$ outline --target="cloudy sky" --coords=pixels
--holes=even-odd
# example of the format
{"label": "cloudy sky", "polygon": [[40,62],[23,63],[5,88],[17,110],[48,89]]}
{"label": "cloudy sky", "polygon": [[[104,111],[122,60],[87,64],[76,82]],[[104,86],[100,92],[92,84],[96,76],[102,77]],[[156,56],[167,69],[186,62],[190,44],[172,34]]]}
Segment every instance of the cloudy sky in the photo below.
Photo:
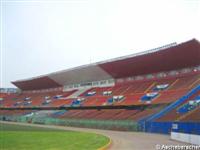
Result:
{"label": "cloudy sky", "polygon": [[1,65],[1,86],[6,87],[13,87],[11,81],[32,77],[57,71],[81,65],[126,55],[135,53],[157,47],[174,42],[180,43],[193,38],[200,40],[200,0],[54,0],[1,0],[1,23],[1,55],[0,59]]}

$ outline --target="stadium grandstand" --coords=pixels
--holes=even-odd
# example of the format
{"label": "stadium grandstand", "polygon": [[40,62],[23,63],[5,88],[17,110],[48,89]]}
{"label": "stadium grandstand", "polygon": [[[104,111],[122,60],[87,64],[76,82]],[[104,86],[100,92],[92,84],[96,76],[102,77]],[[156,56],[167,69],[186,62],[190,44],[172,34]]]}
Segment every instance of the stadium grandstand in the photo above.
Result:
{"label": "stadium grandstand", "polygon": [[[32,78],[11,82],[21,90],[15,93],[5,94],[1,93],[0,98],[1,120],[27,122],[32,123],[65,125],[81,127],[95,128],[128,131],[139,131],[157,133],[171,134],[173,139],[177,139],[179,133],[181,134],[200,135],[200,43],[195,39],[178,44],[174,43],[140,53],[126,56],[104,61],[81,66]],[[192,144],[199,144],[197,141]]]}

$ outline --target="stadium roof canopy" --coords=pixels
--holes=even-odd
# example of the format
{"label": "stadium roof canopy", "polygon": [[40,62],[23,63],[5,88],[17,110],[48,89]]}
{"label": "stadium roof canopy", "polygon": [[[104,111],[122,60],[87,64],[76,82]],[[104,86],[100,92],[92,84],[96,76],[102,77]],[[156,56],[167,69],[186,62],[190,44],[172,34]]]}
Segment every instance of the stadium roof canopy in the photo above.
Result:
{"label": "stadium roof canopy", "polygon": [[163,47],[158,48],[141,53],[126,56],[95,63],[69,69],[37,77],[31,78],[24,80],[20,80],[12,82],[14,85],[23,90],[35,90],[58,87],[66,85],[80,83],[110,79],[124,78],[127,77],[148,74],[155,73],[165,71],[175,70],[189,67],[200,66],[200,44],[198,40],[192,39],[192,40],[179,44],[172,43]]}

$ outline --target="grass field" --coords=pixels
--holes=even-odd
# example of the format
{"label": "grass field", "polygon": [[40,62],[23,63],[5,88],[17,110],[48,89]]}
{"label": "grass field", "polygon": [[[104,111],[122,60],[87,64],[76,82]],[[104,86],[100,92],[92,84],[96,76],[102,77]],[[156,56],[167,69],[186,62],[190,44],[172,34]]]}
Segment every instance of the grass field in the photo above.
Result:
{"label": "grass field", "polygon": [[3,150],[95,150],[105,145],[109,142],[109,140],[106,136],[99,135],[92,133],[88,133],[69,131],[50,129],[46,128],[32,127],[15,125],[5,124],[0,124],[0,149]]}

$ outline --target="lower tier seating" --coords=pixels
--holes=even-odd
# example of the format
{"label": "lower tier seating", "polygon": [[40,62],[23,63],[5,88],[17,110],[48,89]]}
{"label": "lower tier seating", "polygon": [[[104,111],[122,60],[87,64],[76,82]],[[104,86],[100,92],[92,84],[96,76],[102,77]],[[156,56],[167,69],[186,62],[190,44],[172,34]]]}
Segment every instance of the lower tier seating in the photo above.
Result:
{"label": "lower tier seating", "polygon": [[179,119],[181,120],[178,121],[187,122],[200,122],[200,107],[199,107],[195,109],[183,117]]}
{"label": "lower tier seating", "polygon": [[[179,121],[180,119],[183,120],[180,118],[184,118],[184,116],[188,116],[186,115],[190,114],[190,110],[184,111],[184,113],[180,111],[183,110],[184,106],[190,103],[191,101],[196,103],[195,101],[199,100],[200,91],[198,91],[198,92],[194,94],[190,97],[183,103],[179,105],[179,106],[175,108],[171,111],[166,114],[160,118],[159,118],[155,121],[161,121],[159,122],[168,121]],[[200,103],[196,104],[199,105],[199,104]],[[196,107],[193,108],[196,109]],[[191,111],[193,111],[192,108]],[[196,114],[195,111],[194,114]]]}

